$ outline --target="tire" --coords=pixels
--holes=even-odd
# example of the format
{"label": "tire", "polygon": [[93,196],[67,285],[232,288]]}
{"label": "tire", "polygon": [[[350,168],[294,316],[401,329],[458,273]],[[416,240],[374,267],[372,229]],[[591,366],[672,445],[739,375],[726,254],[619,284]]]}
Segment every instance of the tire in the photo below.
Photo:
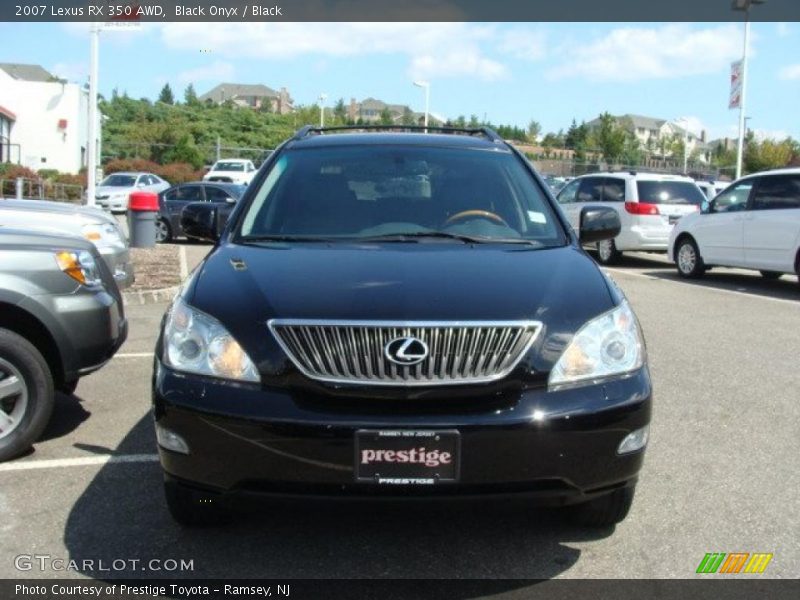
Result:
{"label": "tire", "polygon": [[172,234],[170,226],[168,222],[164,219],[157,219],[155,224],[156,230],[156,235],[155,239],[157,243],[169,243],[172,239]]}
{"label": "tire", "polygon": [[164,481],[164,488],[167,506],[171,516],[175,522],[184,527],[191,528],[206,527],[224,524],[231,520],[231,515],[227,508],[214,503],[219,498],[215,495],[194,490],[172,481]]}
{"label": "tire", "polygon": [[760,272],[763,278],[767,280],[775,280],[779,279],[782,275],[782,273],[780,272],[770,271],[766,271],[762,270]]}
{"label": "tire", "polygon": [[0,409],[3,413],[0,417],[0,462],[13,458],[30,448],[43,432],[51,417],[54,405],[54,387],[52,375],[47,363],[37,348],[21,336],[9,330],[0,328]]}
{"label": "tire", "polygon": [[604,240],[596,243],[597,259],[600,264],[607,265],[612,265],[617,263],[621,259],[622,253],[617,249],[613,239],[609,240]]}
{"label": "tire", "polygon": [[573,520],[584,526],[598,528],[609,527],[619,523],[625,519],[631,507],[635,491],[634,485],[618,489],[610,493],[581,504],[571,507]]}
{"label": "tire", "polygon": [[688,278],[696,278],[702,276],[705,271],[705,267],[696,244],[692,238],[684,237],[677,242],[675,254],[675,262],[678,273],[681,277]]}

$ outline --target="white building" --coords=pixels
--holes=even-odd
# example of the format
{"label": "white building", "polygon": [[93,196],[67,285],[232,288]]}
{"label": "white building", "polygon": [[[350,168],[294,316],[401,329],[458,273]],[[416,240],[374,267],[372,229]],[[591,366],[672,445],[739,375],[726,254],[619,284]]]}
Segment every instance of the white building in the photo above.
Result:
{"label": "white building", "polygon": [[[688,154],[703,163],[709,163],[712,149],[705,142],[706,134],[704,130],[699,136],[681,127],[676,122],[663,119],[631,114],[613,117],[617,125],[635,135],[641,148],[651,156],[675,158],[670,148],[671,142],[676,140],[685,141]],[[600,128],[601,119],[597,118],[586,124],[591,129]]]}
{"label": "white building", "polygon": [[38,65],[0,63],[0,162],[17,163],[32,169],[56,169],[61,172],[76,173],[87,164],[88,130],[88,93],[77,84],[67,82],[59,79]]}

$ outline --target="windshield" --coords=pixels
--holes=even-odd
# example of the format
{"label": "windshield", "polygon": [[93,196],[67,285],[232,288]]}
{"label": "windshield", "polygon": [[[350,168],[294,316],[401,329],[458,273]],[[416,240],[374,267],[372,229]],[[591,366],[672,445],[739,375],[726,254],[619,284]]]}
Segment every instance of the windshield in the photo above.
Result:
{"label": "windshield", "polygon": [[639,202],[655,204],[690,204],[699,206],[706,200],[705,196],[695,183],[683,181],[638,181],[637,183]]}
{"label": "windshield", "polygon": [[245,171],[245,164],[240,162],[217,162],[211,170],[218,171]]}
{"label": "windshield", "polygon": [[240,234],[246,240],[262,237],[336,239],[423,239],[427,237],[521,242],[549,246],[565,244],[563,232],[542,192],[516,156],[508,152],[436,147],[370,145],[372,146],[301,149],[286,151],[272,167],[243,216]]}
{"label": "windshield", "polygon": [[101,186],[118,187],[134,187],[137,177],[134,175],[120,175],[116,174],[109,176],[102,181]]}

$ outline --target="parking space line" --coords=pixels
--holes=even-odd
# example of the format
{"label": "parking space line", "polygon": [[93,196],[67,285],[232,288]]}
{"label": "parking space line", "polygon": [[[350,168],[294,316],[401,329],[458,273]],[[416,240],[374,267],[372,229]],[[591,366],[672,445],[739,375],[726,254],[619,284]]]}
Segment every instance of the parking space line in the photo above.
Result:
{"label": "parking space line", "polygon": [[775,298],[752,293],[734,290],[730,290],[711,286],[704,286],[700,284],[694,284],[678,280],[656,277],[643,273],[621,269],[607,267],[603,267],[603,270],[610,272],[657,281],[661,281],[686,286],[698,287],[706,290],[737,295],[781,303],[797,306],[800,302],[781,298]]}
{"label": "parking space line", "polygon": [[154,352],[133,352],[131,353],[118,353],[114,355],[114,358],[148,358],[153,356]]}
{"label": "parking space line", "polygon": [[179,248],[179,260],[180,278],[182,282],[187,278],[188,274],[188,269],[186,251],[186,247],[182,244]]}
{"label": "parking space line", "polygon": [[159,458],[157,454],[134,454],[132,455],[113,455],[82,457],[63,459],[53,459],[35,460],[0,464],[0,472],[32,470],[41,469],[62,468],[114,464],[149,463],[154,462],[158,462]]}

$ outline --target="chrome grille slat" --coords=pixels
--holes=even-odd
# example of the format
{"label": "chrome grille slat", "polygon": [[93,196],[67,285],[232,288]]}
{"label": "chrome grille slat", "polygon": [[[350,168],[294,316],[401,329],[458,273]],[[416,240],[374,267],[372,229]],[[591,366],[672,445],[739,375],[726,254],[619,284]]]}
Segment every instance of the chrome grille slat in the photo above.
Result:
{"label": "chrome grille slat", "polygon": [[[542,327],[540,322],[532,321],[496,322],[395,322],[373,321],[329,321],[274,319],[267,323],[276,340],[299,370],[310,378],[327,382],[349,384],[410,386],[467,384],[491,381],[504,377],[516,366],[534,342]],[[385,357],[385,347],[391,341],[401,337],[413,337],[424,343],[428,350],[426,358],[412,365],[399,365]]]}

